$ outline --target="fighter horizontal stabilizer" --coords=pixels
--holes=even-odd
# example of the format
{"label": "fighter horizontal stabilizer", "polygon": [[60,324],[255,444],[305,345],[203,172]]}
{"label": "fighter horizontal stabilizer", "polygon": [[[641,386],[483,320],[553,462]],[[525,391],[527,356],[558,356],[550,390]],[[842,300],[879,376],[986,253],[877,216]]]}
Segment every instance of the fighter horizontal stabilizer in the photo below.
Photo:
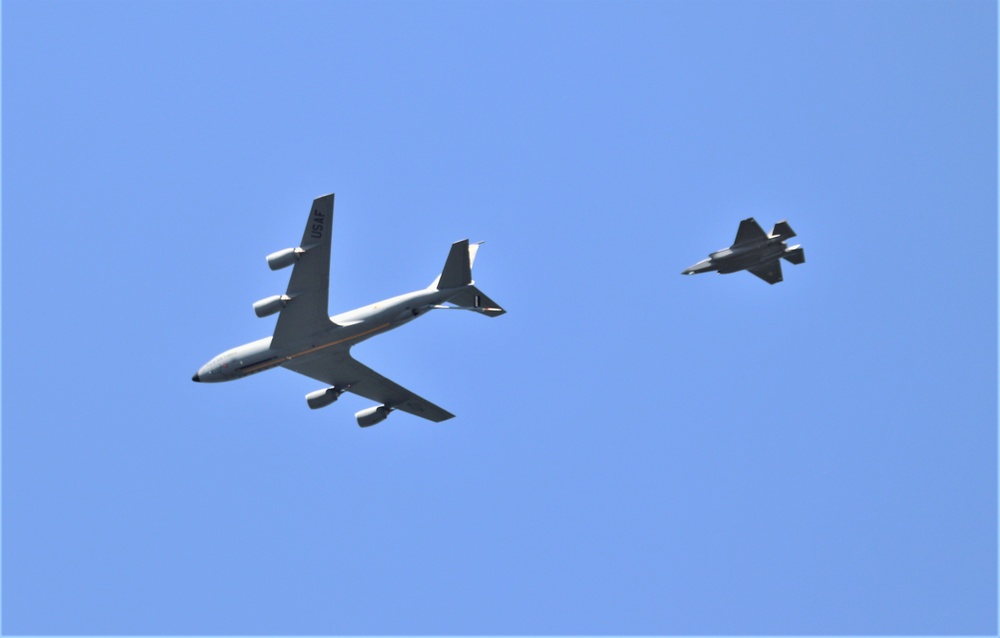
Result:
{"label": "fighter horizontal stabilizer", "polygon": [[750,272],[770,284],[774,284],[783,281],[781,265],[780,260],[776,260],[769,263],[753,268],[747,268]]}
{"label": "fighter horizontal stabilizer", "polygon": [[765,241],[768,237],[753,217],[741,221],[733,247],[750,243],[759,243]]}
{"label": "fighter horizontal stabilizer", "polygon": [[774,225],[773,229],[770,235],[771,238],[780,237],[783,241],[797,236],[794,231],[786,221],[780,221]]}
{"label": "fighter horizontal stabilizer", "polygon": [[804,254],[804,250],[800,244],[786,249],[782,256],[791,263],[798,265],[804,263],[805,259]]}

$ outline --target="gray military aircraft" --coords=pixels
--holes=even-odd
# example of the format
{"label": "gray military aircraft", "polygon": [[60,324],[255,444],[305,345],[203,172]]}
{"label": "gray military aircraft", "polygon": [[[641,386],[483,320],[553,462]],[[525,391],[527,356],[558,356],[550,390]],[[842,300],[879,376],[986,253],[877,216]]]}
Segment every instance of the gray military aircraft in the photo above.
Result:
{"label": "gray military aircraft", "polygon": [[786,221],[777,222],[770,234],[766,234],[753,218],[747,218],[740,223],[736,239],[731,247],[711,253],[708,258],[684,270],[682,274],[689,275],[713,271],[723,274],[747,270],[770,284],[774,284],[783,280],[780,258],[783,258],[796,265],[805,262],[804,251],[800,244],[787,248],[785,240],[797,236]]}
{"label": "gray military aircraft", "polygon": [[314,200],[300,245],[267,255],[266,260],[272,271],[294,265],[286,292],[256,302],[252,307],[259,318],[279,313],[273,335],[223,352],[201,367],[192,377],[195,382],[226,382],[280,366],[321,381],[328,387],[307,394],[305,398],[309,408],[316,409],[332,404],[343,392],[348,391],[381,404],[355,413],[357,421],[362,428],[382,422],[394,410],[401,410],[439,423],[454,415],[407,390],[355,360],[349,352],[353,345],[407,323],[433,309],[467,309],[493,318],[506,312],[478,289],[471,278],[471,271],[479,245],[463,240],[452,245],[442,272],[428,287],[334,316],[327,316],[334,195],[330,194]]}

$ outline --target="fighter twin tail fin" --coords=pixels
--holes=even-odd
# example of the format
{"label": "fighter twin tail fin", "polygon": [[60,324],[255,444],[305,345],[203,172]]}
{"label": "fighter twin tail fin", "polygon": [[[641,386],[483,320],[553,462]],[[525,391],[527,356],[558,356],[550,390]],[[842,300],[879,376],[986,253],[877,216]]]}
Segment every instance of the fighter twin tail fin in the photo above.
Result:
{"label": "fighter twin tail fin", "polygon": [[780,237],[783,241],[797,236],[795,232],[790,226],[787,221],[780,221],[775,224],[770,235],[771,238]]}

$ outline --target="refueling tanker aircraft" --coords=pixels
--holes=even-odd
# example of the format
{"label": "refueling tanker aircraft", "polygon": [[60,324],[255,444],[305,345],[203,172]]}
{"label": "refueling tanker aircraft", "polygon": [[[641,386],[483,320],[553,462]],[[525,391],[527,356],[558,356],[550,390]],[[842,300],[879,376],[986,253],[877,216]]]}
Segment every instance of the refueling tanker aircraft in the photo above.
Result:
{"label": "refueling tanker aircraft", "polygon": [[404,294],[331,317],[327,315],[334,193],[314,199],[300,246],[272,253],[265,258],[272,271],[294,265],[286,293],[258,301],[252,307],[259,318],[279,313],[273,335],[223,352],[201,367],[192,377],[195,382],[216,382],[229,381],[281,366],[322,382],[328,387],[306,394],[309,408],[316,409],[332,404],[346,390],[380,404],[355,413],[359,427],[369,427],[382,421],[396,409],[436,422],[452,418],[453,414],[407,390],[355,360],[350,353],[350,348],[360,342],[403,325],[433,309],[467,309],[492,318],[506,312],[478,289],[470,275],[479,245],[463,240],[453,244],[441,274],[427,288]]}
{"label": "refueling tanker aircraft", "polygon": [[745,269],[772,285],[783,280],[780,258],[783,258],[796,265],[805,262],[804,251],[800,244],[787,248],[785,240],[797,236],[786,221],[777,222],[768,236],[753,218],[747,218],[740,223],[736,239],[731,247],[711,253],[708,258],[682,271],[685,276],[704,272],[717,271],[721,274],[727,274]]}

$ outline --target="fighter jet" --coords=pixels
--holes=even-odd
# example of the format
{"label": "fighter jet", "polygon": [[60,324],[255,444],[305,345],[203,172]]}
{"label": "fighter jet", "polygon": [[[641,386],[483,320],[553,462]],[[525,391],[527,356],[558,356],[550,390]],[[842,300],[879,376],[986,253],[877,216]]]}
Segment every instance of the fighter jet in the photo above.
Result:
{"label": "fighter jet", "polygon": [[266,262],[272,270],[294,266],[285,294],[268,297],[253,304],[255,314],[262,318],[279,312],[273,335],[223,352],[201,367],[191,378],[196,382],[221,382],[241,378],[280,366],[318,380],[326,386],[305,396],[308,407],[316,409],[332,404],[345,392],[351,392],[380,404],[354,414],[360,427],[368,427],[383,421],[393,410],[400,410],[435,422],[451,419],[454,415],[398,385],[355,360],[350,353],[351,347],[365,340],[403,325],[434,309],[466,309],[492,318],[506,312],[477,288],[471,277],[471,270],[480,244],[470,244],[468,239],[453,243],[442,272],[428,287],[330,317],[328,313],[328,302],[334,195],[330,194],[314,199],[300,245],[267,255]]}
{"label": "fighter jet", "polygon": [[785,240],[797,236],[786,221],[777,222],[770,234],[766,234],[753,217],[741,221],[735,241],[731,247],[711,253],[708,258],[684,270],[682,274],[689,275],[713,271],[723,274],[746,270],[772,285],[783,280],[780,259],[783,258],[796,265],[805,262],[804,251],[800,244],[787,248]]}

